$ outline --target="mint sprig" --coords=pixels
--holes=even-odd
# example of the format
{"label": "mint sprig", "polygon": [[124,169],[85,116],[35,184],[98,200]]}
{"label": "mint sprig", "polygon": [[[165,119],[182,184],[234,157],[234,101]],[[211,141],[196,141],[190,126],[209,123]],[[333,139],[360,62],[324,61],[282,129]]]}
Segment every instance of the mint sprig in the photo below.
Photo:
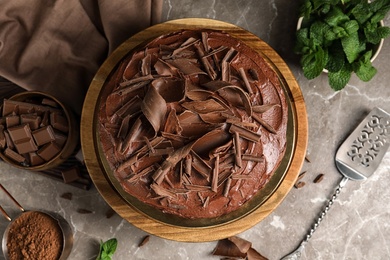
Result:
{"label": "mint sprig", "polygon": [[97,260],[111,260],[117,248],[117,240],[116,238],[112,238],[104,242],[102,241],[101,240],[99,253],[96,259]]}
{"label": "mint sprig", "polygon": [[328,69],[329,83],[332,88],[336,90],[340,90],[345,87],[354,71],[362,81],[370,81],[375,75],[377,70],[372,65],[370,59],[375,47],[381,40],[390,36],[390,28],[386,26],[381,26],[380,21],[386,16],[390,9],[390,0],[374,0],[370,2],[365,0],[304,0],[300,10],[301,14],[304,18],[300,30],[297,31],[296,38],[296,43],[294,49],[296,53],[301,55],[300,61],[305,77],[312,79],[320,75],[323,69]]}

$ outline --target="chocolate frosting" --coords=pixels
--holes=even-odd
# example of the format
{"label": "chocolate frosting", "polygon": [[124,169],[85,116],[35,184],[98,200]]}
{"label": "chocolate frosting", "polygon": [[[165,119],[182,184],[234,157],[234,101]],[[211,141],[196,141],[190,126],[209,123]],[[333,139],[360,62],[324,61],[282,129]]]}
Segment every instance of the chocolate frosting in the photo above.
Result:
{"label": "chocolate frosting", "polygon": [[115,176],[124,190],[141,201],[168,213],[188,218],[209,218],[224,215],[239,208],[264,187],[280,164],[286,148],[287,114],[288,110],[285,95],[275,72],[259,54],[241,41],[221,31],[209,30],[184,30],[161,36],[133,50],[122,60],[105,84],[101,96],[98,131],[104,154]]}

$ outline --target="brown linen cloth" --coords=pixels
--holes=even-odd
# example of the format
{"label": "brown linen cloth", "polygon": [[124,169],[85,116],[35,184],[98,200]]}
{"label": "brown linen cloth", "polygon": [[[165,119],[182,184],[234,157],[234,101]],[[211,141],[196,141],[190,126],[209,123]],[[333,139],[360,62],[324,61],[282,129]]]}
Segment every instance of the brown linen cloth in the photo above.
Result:
{"label": "brown linen cloth", "polygon": [[27,90],[34,90],[46,92],[54,96],[72,108],[80,116],[85,95],[92,79],[99,67],[111,52],[129,37],[147,27],[160,21],[163,0],[39,0],[0,1],[0,75]]}

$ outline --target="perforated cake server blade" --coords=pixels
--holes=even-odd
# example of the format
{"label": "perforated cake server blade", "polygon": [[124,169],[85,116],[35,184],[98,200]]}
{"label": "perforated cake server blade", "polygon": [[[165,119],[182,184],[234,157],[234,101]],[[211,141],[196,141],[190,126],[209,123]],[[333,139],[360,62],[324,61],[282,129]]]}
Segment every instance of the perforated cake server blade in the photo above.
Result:
{"label": "perforated cake server blade", "polygon": [[331,207],[338,196],[341,190],[349,180],[365,180],[374,173],[379,166],[390,145],[390,114],[379,108],[374,108],[357,127],[344,142],[339,148],[335,157],[335,162],[338,169],[343,176],[339,184],[331,198],[327,202],[325,207],[319,215],[317,219],[296,250],[285,256],[280,260],[290,260],[299,259],[307,243]]}

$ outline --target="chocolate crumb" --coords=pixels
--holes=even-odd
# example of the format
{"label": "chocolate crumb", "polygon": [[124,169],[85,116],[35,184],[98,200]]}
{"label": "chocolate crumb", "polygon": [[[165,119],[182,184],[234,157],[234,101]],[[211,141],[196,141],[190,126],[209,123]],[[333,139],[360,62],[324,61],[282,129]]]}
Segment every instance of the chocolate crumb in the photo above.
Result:
{"label": "chocolate crumb", "polygon": [[305,182],[301,181],[298,182],[293,186],[298,189],[299,189],[303,187],[304,185],[305,187]]}
{"label": "chocolate crumb", "polygon": [[309,157],[308,156],[307,154],[305,157],[305,159],[306,161],[310,163],[311,163],[311,161]]}
{"label": "chocolate crumb", "polygon": [[60,196],[60,197],[64,199],[71,200],[72,200],[72,193],[68,192],[64,193]]}
{"label": "chocolate crumb", "polygon": [[148,243],[150,239],[150,235],[145,235],[147,236],[144,236],[140,243],[139,242],[138,247],[142,247],[143,246],[147,243]]}
{"label": "chocolate crumb", "polygon": [[320,173],[321,174],[318,174],[316,178],[315,178],[313,182],[316,183],[318,183],[322,181],[324,177],[324,174]]}
{"label": "chocolate crumb", "polygon": [[81,208],[77,209],[77,212],[81,214],[89,214],[93,213],[93,212],[87,209],[86,209]]}
{"label": "chocolate crumb", "polygon": [[297,182],[303,178],[305,176],[306,172],[305,170],[304,172],[300,173],[297,179]]}

